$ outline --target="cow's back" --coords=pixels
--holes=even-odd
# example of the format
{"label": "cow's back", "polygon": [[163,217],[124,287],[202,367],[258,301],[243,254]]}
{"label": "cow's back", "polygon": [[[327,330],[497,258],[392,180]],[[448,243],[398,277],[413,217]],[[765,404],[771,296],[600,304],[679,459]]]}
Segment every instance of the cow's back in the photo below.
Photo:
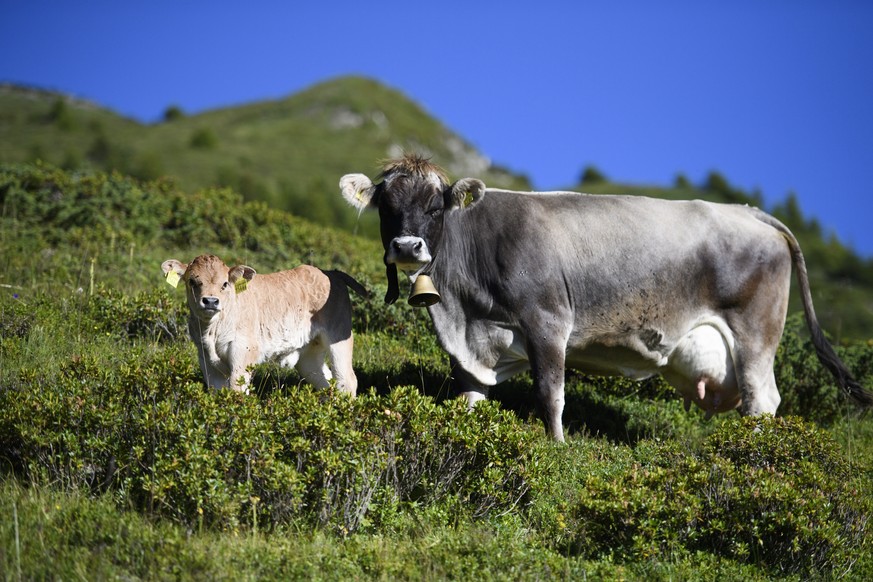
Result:
{"label": "cow's back", "polygon": [[629,288],[669,289],[672,295],[679,289],[693,289],[699,297],[721,291],[725,296],[709,298],[713,301],[724,301],[739,291],[731,284],[749,265],[775,259],[790,262],[789,252],[780,233],[757,219],[749,207],[696,201],[667,201],[643,197],[550,193],[534,194],[489,190],[479,203],[465,211],[451,213],[446,222],[444,248],[439,251],[451,271],[461,270],[492,288],[501,288],[515,300],[513,289],[526,294],[548,283],[564,287],[571,296],[592,298],[601,303],[618,283],[624,295]]}

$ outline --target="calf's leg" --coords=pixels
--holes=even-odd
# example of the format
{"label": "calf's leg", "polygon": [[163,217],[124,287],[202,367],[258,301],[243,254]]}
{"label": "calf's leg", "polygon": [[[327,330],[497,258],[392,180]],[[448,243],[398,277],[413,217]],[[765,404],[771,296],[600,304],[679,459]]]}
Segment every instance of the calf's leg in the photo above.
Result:
{"label": "calf's leg", "polygon": [[305,381],[320,389],[328,389],[330,385],[329,381],[332,376],[331,372],[325,364],[325,358],[327,351],[324,343],[319,339],[317,339],[302,351],[296,367]]}
{"label": "calf's leg", "polygon": [[350,336],[343,340],[337,341],[330,345],[329,350],[329,355],[330,367],[339,389],[354,397],[356,394],[358,382],[352,365],[353,359],[353,337]]}

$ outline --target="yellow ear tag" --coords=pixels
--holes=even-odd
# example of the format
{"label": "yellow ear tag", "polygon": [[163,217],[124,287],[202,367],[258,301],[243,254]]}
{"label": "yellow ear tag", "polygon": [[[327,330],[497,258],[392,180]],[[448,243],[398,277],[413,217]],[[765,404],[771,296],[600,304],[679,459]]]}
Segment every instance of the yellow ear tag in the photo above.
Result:
{"label": "yellow ear tag", "polygon": [[166,275],[166,282],[174,288],[177,288],[180,278],[179,274],[175,271],[171,270]]}
{"label": "yellow ear tag", "polygon": [[463,207],[466,207],[473,203],[474,198],[472,192],[468,191],[465,194],[464,202],[463,203]]}
{"label": "yellow ear tag", "polygon": [[235,292],[238,294],[244,292],[247,288],[247,281],[244,277],[240,277],[234,282]]}
{"label": "yellow ear tag", "polygon": [[364,196],[364,190],[359,190],[355,195],[356,200],[363,204],[365,204],[367,201]]}

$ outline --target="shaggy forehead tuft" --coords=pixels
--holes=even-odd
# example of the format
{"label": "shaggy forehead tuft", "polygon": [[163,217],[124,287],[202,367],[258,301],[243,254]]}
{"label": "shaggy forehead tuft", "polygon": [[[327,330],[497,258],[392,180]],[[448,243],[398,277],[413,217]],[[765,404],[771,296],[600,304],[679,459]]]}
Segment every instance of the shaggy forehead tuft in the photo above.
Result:
{"label": "shaggy forehead tuft", "polygon": [[412,177],[419,177],[431,180],[435,178],[439,182],[438,186],[448,185],[448,178],[444,170],[440,167],[430,162],[430,159],[417,154],[406,154],[400,158],[383,161],[383,169],[378,179],[384,179],[400,175],[404,175]]}

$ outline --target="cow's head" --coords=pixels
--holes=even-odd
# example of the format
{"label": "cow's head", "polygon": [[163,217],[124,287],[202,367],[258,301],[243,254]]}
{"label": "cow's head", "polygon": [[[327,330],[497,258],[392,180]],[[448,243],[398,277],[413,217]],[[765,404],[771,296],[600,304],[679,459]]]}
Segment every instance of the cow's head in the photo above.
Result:
{"label": "cow's head", "polygon": [[236,294],[244,290],[246,284],[253,279],[256,273],[251,267],[240,265],[230,268],[218,257],[213,255],[200,255],[187,265],[175,259],[170,259],[162,263],[162,270],[169,279],[174,275],[185,283],[188,306],[192,315],[205,322],[210,321],[236,302]]}
{"label": "cow's head", "polygon": [[446,214],[472,205],[482,197],[486,185],[477,179],[466,178],[449,185],[445,172],[425,158],[415,155],[408,155],[386,163],[376,185],[364,174],[348,174],[339,181],[342,194],[349,203],[360,210],[375,208],[379,211],[383,246],[385,250],[384,259],[389,288],[385,298],[386,303],[393,303],[399,295],[397,268],[401,269],[413,278],[427,267],[439,250]]}

